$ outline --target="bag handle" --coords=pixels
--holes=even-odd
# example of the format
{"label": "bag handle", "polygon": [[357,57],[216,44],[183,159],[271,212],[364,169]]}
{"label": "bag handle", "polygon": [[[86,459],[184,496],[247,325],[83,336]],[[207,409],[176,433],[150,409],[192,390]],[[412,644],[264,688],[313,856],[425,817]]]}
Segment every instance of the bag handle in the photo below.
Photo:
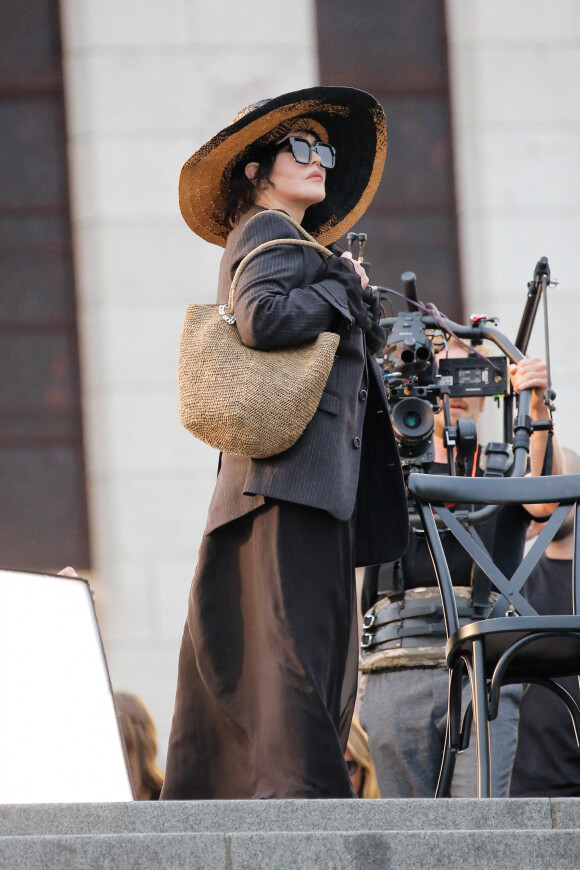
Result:
{"label": "bag handle", "polygon": [[254,215],[250,220],[267,213],[279,214],[294,226],[305,238],[301,239],[290,238],[286,239],[274,239],[263,243],[251,251],[242,259],[235,272],[232,281],[227,306],[220,306],[220,312],[227,321],[233,323],[235,319],[233,306],[235,293],[239,279],[245,267],[252,258],[262,251],[278,245],[291,245],[314,248],[326,259],[335,256],[333,252],[319,243],[302,228],[300,224],[284,212],[272,209]]}
{"label": "bag handle", "polygon": [[258,212],[250,218],[248,219],[247,224],[248,224],[261,216],[265,214],[276,214],[280,216],[295,227],[301,236],[309,241],[318,243],[316,239],[305,230],[300,223],[299,223],[286,212],[280,209],[264,209],[264,211]]}

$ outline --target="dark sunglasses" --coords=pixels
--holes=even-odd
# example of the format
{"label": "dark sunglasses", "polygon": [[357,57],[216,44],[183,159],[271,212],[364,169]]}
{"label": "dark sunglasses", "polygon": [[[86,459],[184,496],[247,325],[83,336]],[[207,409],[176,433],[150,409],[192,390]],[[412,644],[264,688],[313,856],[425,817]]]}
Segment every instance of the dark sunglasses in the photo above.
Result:
{"label": "dark sunglasses", "polygon": [[320,159],[320,162],[323,167],[329,169],[335,167],[335,160],[336,152],[334,147],[328,143],[318,142],[312,145],[308,140],[298,137],[290,136],[289,138],[280,143],[277,147],[281,150],[287,148],[291,151],[296,162],[306,165],[310,164],[313,151],[317,153]]}

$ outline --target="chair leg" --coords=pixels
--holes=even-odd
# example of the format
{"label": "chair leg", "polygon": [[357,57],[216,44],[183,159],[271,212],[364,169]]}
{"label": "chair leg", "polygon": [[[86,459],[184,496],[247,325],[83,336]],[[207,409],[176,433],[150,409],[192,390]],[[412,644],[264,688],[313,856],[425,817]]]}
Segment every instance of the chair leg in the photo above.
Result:
{"label": "chair leg", "polygon": [[457,756],[460,746],[461,723],[462,681],[464,669],[464,664],[460,659],[449,672],[448,705],[448,711],[445,742],[440,772],[435,794],[435,798],[444,797],[449,797]]}
{"label": "chair leg", "polygon": [[470,700],[463,715],[461,726],[460,747],[460,751],[466,750],[470,744],[471,732],[473,720],[473,701]]}
{"label": "chair leg", "polygon": [[472,692],[474,703],[474,717],[476,724],[476,735],[478,774],[478,797],[491,797],[491,767],[489,727],[488,705],[483,644],[482,640],[474,640],[473,647],[473,679]]}
{"label": "chair leg", "polygon": [[450,724],[448,718],[446,729],[445,742],[441,766],[435,793],[435,798],[449,798],[451,785],[454,771],[457,751],[451,746],[450,737]]}

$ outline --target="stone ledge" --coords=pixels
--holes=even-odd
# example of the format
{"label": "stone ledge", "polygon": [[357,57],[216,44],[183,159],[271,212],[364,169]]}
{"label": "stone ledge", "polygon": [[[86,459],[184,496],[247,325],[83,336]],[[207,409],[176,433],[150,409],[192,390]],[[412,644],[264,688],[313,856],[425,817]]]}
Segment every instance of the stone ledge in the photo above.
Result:
{"label": "stone ledge", "polygon": [[315,800],[150,802],[83,804],[0,805],[0,836],[156,833],[295,831],[330,831],[481,830],[550,830],[554,827],[580,829],[580,799],[553,801],[547,799],[493,800],[413,800]]}

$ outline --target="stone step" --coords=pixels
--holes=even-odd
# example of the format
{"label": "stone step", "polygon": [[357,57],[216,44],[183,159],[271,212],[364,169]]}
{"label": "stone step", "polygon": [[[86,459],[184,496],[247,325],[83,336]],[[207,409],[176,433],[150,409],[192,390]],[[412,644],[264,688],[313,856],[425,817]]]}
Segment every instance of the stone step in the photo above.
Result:
{"label": "stone step", "polygon": [[580,829],[580,798],[542,799],[442,800],[424,799],[402,800],[293,800],[146,802],[82,804],[0,805],[0,836],[160,833],[202,833],[333,831],[492,830],[525,830]]}
{"label": "stone step", "polygon": [[153,803],[0,805],[0,868],[8,870],[188,870],[359,870],[379,870],[392,867],[425,870],[456,867],[519,870],[536,868],[556,870],[580,867],[580,799],[522,800],[404,800],[349,801],[345,800],[215,801]]}
{"label": "stone step", "polygon": [[453,868],[468,870],[574,870],[579,866],[580,832],[571,830],[513,831],[427,831],[292,832],[217,834],[156,834],[8,837],[0,838],[0,867],[12,870],[156,870],[264,870],[385,870],[392,868],[411,870],[446,870]]}

